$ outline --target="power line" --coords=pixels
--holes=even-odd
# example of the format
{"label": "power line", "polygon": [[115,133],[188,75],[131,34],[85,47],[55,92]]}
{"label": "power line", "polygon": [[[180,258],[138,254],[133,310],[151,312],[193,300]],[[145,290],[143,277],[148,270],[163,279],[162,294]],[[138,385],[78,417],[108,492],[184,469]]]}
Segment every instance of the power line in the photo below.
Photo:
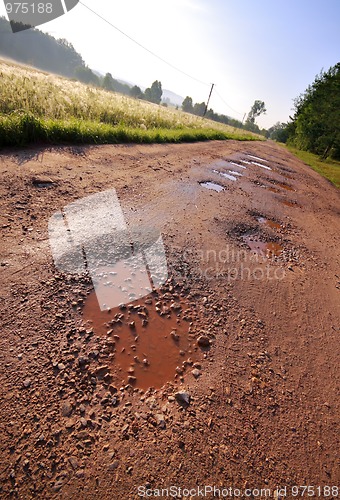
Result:
{"label": "power line", "polygon": [[110,26],[122,34],[137,45],[167,65],[186,76],[199,83],[208,86],[211,84],[202,81],[187,73],[166,60],[149,49],[130,36],[124,32],[101,15],[83,3],[83,2],[79,1],[79,5],[80,4],[91,12]]}
{"label": "power line", "polygon": [[225,105],[231,110],[235,113],[242,116],[244,114],[242,113],[237,111],[230,106],[223,98],[216,89],[215,87],[215,92]]}

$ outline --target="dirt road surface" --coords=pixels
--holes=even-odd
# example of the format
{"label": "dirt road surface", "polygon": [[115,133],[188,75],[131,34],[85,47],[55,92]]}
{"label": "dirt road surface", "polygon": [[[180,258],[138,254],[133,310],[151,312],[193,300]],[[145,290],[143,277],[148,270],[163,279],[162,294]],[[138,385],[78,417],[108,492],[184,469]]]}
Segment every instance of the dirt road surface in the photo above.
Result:
{"label": "dirt road surface", "polygon": [[[293,485],[313,485],[322,496],[324,487],[339,485],[339,432],[340,218],[339,191],[281,147],[271,142],[250,143],[231,141],[185,145],[113,146],[12,150],[1,154],[1,334],[0,343],[1,397],[0,498],[123,499],[135,499],[171,486],[185,488],[208,486],[243,489],[268,488],[287,487],[287,498]],[[68,274],[55,267],[49,243],[48,219],[71,202],[108,189],[115,189],[129,228],[151,226],[163,235],[169,277],[162,287],[126,305],[101,313],[89,275]],[[326,498],[338,498],[334,488]]]}

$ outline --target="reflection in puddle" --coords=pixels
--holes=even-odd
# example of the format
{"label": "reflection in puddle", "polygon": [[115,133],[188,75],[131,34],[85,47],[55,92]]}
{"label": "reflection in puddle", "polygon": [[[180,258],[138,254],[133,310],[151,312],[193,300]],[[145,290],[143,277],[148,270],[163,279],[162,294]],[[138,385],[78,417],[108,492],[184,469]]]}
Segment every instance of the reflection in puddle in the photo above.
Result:
{"label": "reflection in puddle", "polygon": [[259,223],[264,225],[272,229],[280,229],[281,225],[278,223],[272,220],[268,219],[264,217],[258,217],[257,219]]}
{"label": "reflection in puddle", "polygon": [[247,167],[238,163],[237,163],[233,161],[232,161],[229,163],[235,167],[242,168],[242,169],[246,169]]}
{"label": "reflection in puddle", "polygon": [[257,235],[243,235],[243,241],[249,246],[250,250],[259,255],[264,256],[268,258],[281,255],[283,249],[281,245],[277,243],[273,242],[265,242],[261,241]]}
{"label": "reflection in puddle", "polygon": [[141,261],[132,258],[132,259],[121,260],[109,266],[103,266],[93,271],[93,282],[103,309],[109,309],[110,305],[115,307],[121,304],[125,304],[133,301],[148,294],[152,291],[151,285],[147,270],[142,259]]}
{"label": "reflection in puddle", "polygon": [[243,176],[244,175],[239,172],[233,171],[234,170],[229,170],[228,172],[233,175],[239,176]]}
{"label": "reflection in puddle", "polygon": [[269,171],[273,170],[269,167],[260,163],[253,161],[252,160],[251,164],[254,165],[258,166],[267,170],[271,170]]}
{"label": "reflection in puddle", "polygon": [[213,191],[219,192],[223,191],[225,188],[219,184],[214,182],[208,181],[204,182],[200,182],[199,184],[204,187],[208,189],[215,190]]}
{"label": "reflection in puddle", "polygon": [[94,330],[95,334],[105,340],[104,349],[107,353],[108,360],[100,359],[112,369],[112,375],[117,376],[118,382],[128,383],[133,386],[146,390],[150,387],[159,388],[169,381],[173,381],[175,376],[181,375],[187,367],[199,358],[199,349],[194,341],[189,338],[189,323],[192,319],[189,313],[189,305],[179,298],[177,294],[165,294],[161,297],[151,294],[138,301],[107,311],[101,311],[94,291],[87,298],[83,312],[84,319]]}
{"label": "reflection in puddle", "polygon": [[254,155],[248,154],[247,153],[247,157],[252,158],[256,160],[268,162],[269,161],[265,159]]}
{"label": "reflection in puddle", "polygon": [[235,176],[228,173],[222,172],[217,170],[213,170],[213,172],[226,178],[233,181],[235,181],[238,179]]}

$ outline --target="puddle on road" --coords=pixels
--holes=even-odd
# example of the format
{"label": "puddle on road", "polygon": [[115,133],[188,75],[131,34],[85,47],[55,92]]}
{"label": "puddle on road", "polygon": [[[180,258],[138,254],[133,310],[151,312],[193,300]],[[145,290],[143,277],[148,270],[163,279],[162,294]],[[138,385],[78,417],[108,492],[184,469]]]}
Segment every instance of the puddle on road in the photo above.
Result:
{"label": "puddle on road", "polygon": [[275,242],[265,242],[261,241],[257,235],[249,235],[249,234],[242,237],[243,241],[247,244],[251,251],[259,255],[264,256],[268,258],[275,256],[280,256],[284,248],[279,244]]}
{"label": "puddle on road", "polygon": [[281,201],[285,206],[297,208],[301,208],[301,205],[298,204],[294,202],[286,200],[281,200]]}
{"label": "puddle on road", "polygon": [[142,270],[137,264],[143,265],[143,262],[133,262],[121,260],[109,266],[102,266],[96,270],[92,270],[92,276],[102,304],[104,309],[109,309],[111,305],[117,305],[131,302],[139,298],[144,296],[152,291],[149,274],[146,267]]}
{"label": "puddle on road", "polygon": [[281,225],[278,223],[274,221],[261,216],[262,217],[258,217],[257,219],[259,223],[264,225],[272,229],[280,229]]}
{"label": "puddle on road", "polygon": [[290,191],[294,191],[294,188],[293,187],[283,183],[275,183],[275,184],[283,189]]}
{"label": "puddle on road", "polygon": [[[213,172],[226,178],[229,180],[236,181],[237,179],[237,177],[234,177],[236,176],[229,173],[222,172],[214,169]],[[239,175],[238,173],[237,175]]]}
{"label": "puddle on road", "polygon": [[247,157],[260,161],[264,161],[267,162],[269,161],[265,159],[254,155],[248,154],[247,153]]}
{"label": "puddle on road", "polygon": [[220,192],[226,189],[221,185],[217,183],[209,181],[204,181],[206,182],[199,182],[200,185],[208,189],[213,190],[217,192]]}
{"label": "puddle on road", "polygon": [[253,165],[255,165],[270,171],[272,170],[271,168],[267,166],[262,164],[255,161],[254,161],[249,162]]}
{"label": "puddle on road", "polygon": [[100,310],[96,295],[93,291],[87,298],[83,311],[84,320],[94,329],[95,334],[106,340],[106,347],[111,353],[109,361],[105,361],[102,356],[102,364],[108,364],[112,369],[113,378],[117,375],[117,383],[123,382],[145,390],[150,387],[159,388],[184,372],[186,367],[199,359],[199,350],[194,339],[189,334],[189,323],[192,319],[190,307],[183,299],[179,299],[177,295],[166,294],[160,298],[154,293],[130,304],[106,311]]}
{"label": "puddle on road", "polygon": [[264,187],[270,191],[274,193],[279,193],[281,192],[277,189],[273,187],[263,186]]}
{"label": "puddle on road", "polygon": [[232,161],[229,163],[235,167],[242,168],[242,169],[246,169],[247,167],[236,162]]}

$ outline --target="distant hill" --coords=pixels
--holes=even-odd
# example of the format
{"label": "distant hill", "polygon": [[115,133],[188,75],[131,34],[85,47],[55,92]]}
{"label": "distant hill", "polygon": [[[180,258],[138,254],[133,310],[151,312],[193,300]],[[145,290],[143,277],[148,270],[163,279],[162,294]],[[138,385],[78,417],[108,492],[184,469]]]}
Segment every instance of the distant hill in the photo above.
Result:
{"label": "distant hill", "polygon": [[[76,51],[71,43],[64,39],[57,39],[37,29],[30,29],[12,34],[11,25],[5,17],[0,17],[0,56],[35,67],[42,70],[70,78],[74,78],[85,83],[103,87],[108,90],[130,95],[130,89],[136,84],[120,79],[113,78],[111,74],[102,72],[101,70],[92,70],[87,67],[81,55]],[[162,102],[171,105],[180,107],[183,101],[183,97],[163,88]]]}
{"label": "distant hill", "polygon": [[182,103],[184,99],[183,97],[169,90],[165,89],[163,89],[162,102],[168,102],[167,100],[171,101],[169,102],[176,106],[181,107]]}
{"label": "distant hill", "polygon": [[72,78],[76,76],[77,68],[86,68],[85,64],[81,56],[70,43],[63,39],[56,40],[55,38],[36,29],[31,29],[13,34],[11,28],[10,24],[5,17],[0,17],[0,55],[22,63],[25,63],[40,69]]}

